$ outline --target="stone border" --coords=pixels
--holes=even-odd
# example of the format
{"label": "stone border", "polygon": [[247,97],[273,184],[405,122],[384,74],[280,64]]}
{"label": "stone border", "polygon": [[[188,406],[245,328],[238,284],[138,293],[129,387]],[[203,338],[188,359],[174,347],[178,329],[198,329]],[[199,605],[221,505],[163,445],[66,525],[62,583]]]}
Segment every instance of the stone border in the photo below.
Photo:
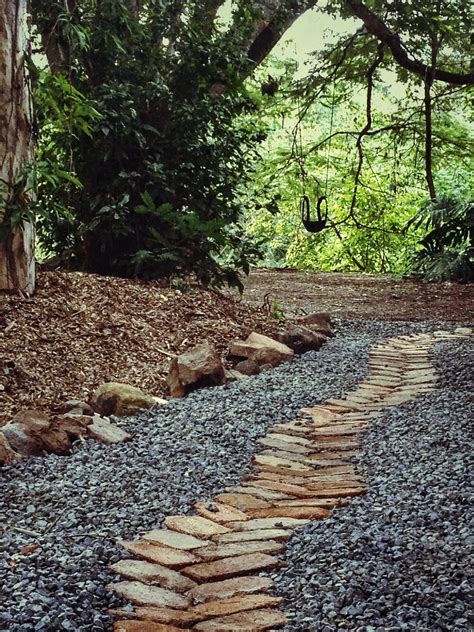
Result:
{"label": "stone border", "polygon": [[341,399],[330,399],[324,405],[301,409],[301,419],[275,425],[258,442],[261,448],[254,459],[255,473],[239,485],[215,496],[213,503],[195,503],[196,515],[169,516],[165,520],[166,529],[158,529],[142,534],[139,540],[122,543],[125,549],[140,559],[120,560],[111,568],[125,579],[106,586],[134,604],[134,610],[112,610],[111,615],[121,618],[113,624],[115,632],[176,632],[181,630],[222,631],[246,630],[254,632],[278,628],[286,622],[285,614],[278,608],[283,599],[271,595],[272,579],[257,575],[262,571],[282,566],[279,557],[294,530],[312,520],[329,518],[332,509],[349,502],[351,497],[366,493],[364,481],[353,466],[359,454],[360,438],[371,419],[387,408],[399,405],[433,389],[437,378],[428,353],[435,342],[472,335],[470,328],[458,328],[452,333],[445,331],[386,339],[370,350],[369,357],[370,374],[358,387]]}

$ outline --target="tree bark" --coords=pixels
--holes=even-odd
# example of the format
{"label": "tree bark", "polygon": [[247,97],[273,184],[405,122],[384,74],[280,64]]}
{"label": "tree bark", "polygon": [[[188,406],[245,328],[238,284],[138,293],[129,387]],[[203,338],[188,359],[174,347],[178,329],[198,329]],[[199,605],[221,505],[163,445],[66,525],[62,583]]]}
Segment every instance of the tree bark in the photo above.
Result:
{"label": "tree bark", "polygon": [[[24,58],[29,49],[28,0],[0,0],[0,14],[2,21],[0,28],[0,179],[1,183],[0,200],[0,222],[5,216],[6,206],[12,195],[13,187],[22,167],[32,160],[34,148],[32,129],[33,120],[31,90]],[[19,291],[29,295],[35,290],[35,272],[34,249],[35,233],[33,225],[25,220],[12,229],[4,240],[0,241],[0,290],[8,290]]]}

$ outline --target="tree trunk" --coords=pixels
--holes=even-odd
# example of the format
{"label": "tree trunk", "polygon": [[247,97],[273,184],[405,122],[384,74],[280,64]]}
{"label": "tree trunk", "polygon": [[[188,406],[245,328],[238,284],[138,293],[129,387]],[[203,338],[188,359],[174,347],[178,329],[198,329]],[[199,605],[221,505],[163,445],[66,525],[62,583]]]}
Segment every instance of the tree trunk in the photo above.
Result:
{"label": "tree trunk", "polygon": [[[34,148],[32,129],[33,116],[32,111],[31,86],[28,80],[25,57],[29,49],[28,0],[0,0],[0,15],[2,19],[0,26],[0,208],[0,221],[4,218],[6,205],[12,194],[13,186],[22,167],[32,160]],[[34,291],[35,279],[34,245],[35,233],[33,225],[23,220],[0,243],[0,290],[12,290],[30,294]]]}

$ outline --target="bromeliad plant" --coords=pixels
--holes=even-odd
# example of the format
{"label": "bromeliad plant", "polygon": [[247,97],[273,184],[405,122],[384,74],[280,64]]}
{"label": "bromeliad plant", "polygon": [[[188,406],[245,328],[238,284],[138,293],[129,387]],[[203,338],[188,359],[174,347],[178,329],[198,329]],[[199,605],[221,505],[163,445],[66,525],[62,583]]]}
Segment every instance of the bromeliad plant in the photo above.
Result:
{"label": "bromeliad plant", "polygon": [[455,280],[470,281],[474,280],[474,203],[447,198],[427,202],[418,214],[407,224],[406,228],[423,229],[426,233],[419,243],[422,247],[420,251],[416,253],[413,266],[415,274],[420,274],[429,281],[442,281]]}

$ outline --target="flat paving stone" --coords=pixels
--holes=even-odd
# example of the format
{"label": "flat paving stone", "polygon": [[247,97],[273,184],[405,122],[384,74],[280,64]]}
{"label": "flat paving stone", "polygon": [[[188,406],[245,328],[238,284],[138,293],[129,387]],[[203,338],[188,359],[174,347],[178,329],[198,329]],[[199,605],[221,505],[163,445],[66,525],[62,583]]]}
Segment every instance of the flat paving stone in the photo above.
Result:
{"label": "flat paving stone", "polygon": [[315,498],[316,497],[325,498],[329,497],[333,498],[342,497],[347,497],[358,496],[367,492],[366,488],[330,488],[326,489],[317,487],[311,490]]}
{"label": "flat paving stone", "polygon": [[[318,459],[319,460],[313,460],[311,461],[314,466],[311,470],[305,471],[295,471],[281,468],[277,468],[269,466],[260,466],[255,469],[260,473],[264,472],[278,474],[278,475],[291,477],[293,476],[298,478],[305,477],[310,478],[314,476],[314,472],[320,467],[330,466],[331,463],[344,463],[340,460],[335,461]],[[246,489],[243,486],[242,489]]]}
{"label": "flat paving stone", "polygon": [[226,557],[255,553],[267,553],[272,554],[284,550],[284,545],[273,540],[262,540],[260,541],[255,541],[231,543],[217,545],[199,550],[201,558],[205,561],[212,561]]}
{"label": "flat paving stone", "polygon": [[155,529],[143,534],[142,537],[157,544],[182,550],[192,550],[197,548],[201,548],[207,545],[211,544],[211,542],[186,534],[180,533],[176,531],[163,529]]}
{"label": "flat paving stone", "polygon": [[306,456],[312,451],[308,450],[306,454],[301,454],[280,450],[274,449],[265,449],[258,453],[258,456],[265,456],[288,460],[292,462],[304,464],[306,460]]}
{"label": "flat paving stone", "polygon": [[162,606],[171,607],[177,609],[185,609],[190,605],[190,599],[182,595],[161,587],[155,586],[150,586],[137,581],[124,581],[120,582],[112,583],[105,586],[108,590],[116,592],[124,597],[129,601],[135,604],[142,605]]}
{"label": "flat paving stone", "polygon": [[258,476],[253,478],[255,480],[270,480],[278,482],[300,485],[304,485],[308,482],[342,482],[350,486],[354,483],[358,483],[365,482],[365,479],[352,471],[345,474],[338,474],[328,475],[324,473],[319,474],[309,477],[286,476],[269,472],[259,472]]}
{"label": "flat paving stone", "polygon": [[262,608],[276,607],[282,602],[282,598],[272,596],[264,594],[249,594],[251,595],[236,596],[207,602],[198,605],[192,608],[192,612],[197,614],[201,617],[205,619],[212,617],[228,615]]}
{"label": "flat paving stone", "polygon": [[250,483],[249,486],[242,486],[234,488],[235,493],[240,493],[244,494],[247,493],[258,498],[269,501],[286,499],[292,497],[284,494],[261,488],[250,486]]}
{"label": "flat paving stone", "polygon": [[201,619],[199,616],[194,614],[189,610],[178,610],[166,607],[160,607],[146,606],[142,607],[136,607],[132,613],[124,610],[108,610],[112,616],[119,616],[120,618],[137,619],[175,626],[181,626],[178,628],[182,630],[182,626],[190,626]]}
{"label": "flat paving stone", "polygon": [[191,589],[195,586],[195,582],[175,571],[162,565],[156,564],[141,560],[133,560],[121,560],[111,566],[111,568],[114,572],[123,576],[129,579],[139,581],[146,584],[157,582],[163,587],[179,592],[184,592]]}
{"label": "flat paving stone", "polygon": [[301,414],[306,414],[310,416],[314,419],[317,419],[321,421],[334,421],[338,418],[338,414],[332,411],[324,406],[315,406],[311,407],[301,408]]}
{"label": "flat paving stone", "polygon": [[307,498],[309,499],[300,498],[295,500],[279,501],[275,502],[273,506],[282,507],[325,507],[330,508],[342,506],[350,501],[341,497],[339,498]]}
{"label": "flat paving stone", "polygon": [[266,608],[268,609],[253,610],[249,612],[236,614],[217,618],[196,624],[193,629],[205,632],[223,631],[242,632],[257,632],[277,628],[285,623],[286,618],[281,611]]}
{"label": "flat paving stone", "polygon": [[246,511],[249,509],[262,508],[270,506],[269,502],[248,494],[230,493],[224,493],[216,496],[215,500],[234,507],[242,511]]}
{"label": "flat paving stone", "polygon": [[122,546],[131,553],[150,561],[174,569],[200,561],[198,557],[189,552],[162,546],[148,541],[131,541],[129,542],[121,542]]}
{"label": "flat paving stone", "polygon": [[275,439],[270,437],[265,437],[257,439],[257,443],[266,447],[275,449],[281,451],[305,455],[310,451],[308,447],[287,441],[279,439]]}
{"label": "flat paving stone", "polygon": [[261,465],[265,465],[278,467],[290,469],[296,471],[308,471],[312,468],[303,464],[298,463],[294,461],[280,458],[272,456],[266,456],[256,455],[254,458],[254,462]]}
{"label": "flat paving stone", "polygon": [[199,514],[204,517],[219,523],[224,523],[237,520],[245,520],[247,517],[245,513],[234,507],[217,502],[212,502],[210,503],[197,503],[193,506]]}
{"label": "flat paving stone", "polygon": [[274,584],[273,580],[269,577],[249,576],[243,576],[220,581],[203,584],[197,586],[190,591],[189,596],[193,603],[211,601],[209,600],[223,599],[236,596],[265,590],[271,588]]}
{"label": "flat paving stone", "polygon": [[273,433],[289,435],[298,437],[299,436],[304,437],[311,433],[312,428],[307,424],[301,422],[301,424],[287,423],[278,424],[272,427],[272,431]]}
{"label": "flat paving stone", "polygon": [[291,435],[282,434],[280,433],[271,432],[265,436],[268,438],[273,439],[287,443],[299,445],[303,447],[307,446],[311,444],[311,440],[307,438],[303,437],[299,437]]}
{"label": "flat paving stone", "polygon": [[229,532],[228,528],[201,516],[181,516],[168,516],[164,522],[168,528],[200,538],[206,538],[216,534]]}
{"label": "flat paving stone", "polygon": [[280,506],[271,508],[251,510],[251,516],[255,518],[271,518],[275,517],[296,518],[301,518],[311,520],[328,518],[331,514],[331,512],[325,508],[316,506]]}
{"label": "flat paving stone", "polygon": [[270,529],[269,527],[264,529],[256,529],[248,531],[241,531],[224,534],[219,536],[215,536],[215,542],[220,543],[245,542],[263,540],[281,540],[285,541],[290,539],[293,535],[291,531],[287,529],[277,528]]}
{"label": "flat paving stone", "polygon": [[219,580],[262,570],[280,567],[281,563],[276,557],[261,553],[254,554],[242,555],[235,557],[223,558],[216,561],[196,564],[185,568],[182,572],[190,577],[194,580],[202,583],[211,581]]}
{"label": "flat paving stone", "polygon": [[[239,531],[250,531],[264,529],[273,529],[277,528],[288,529],[292,529],[306,524],[310,521],[306,519],[284,518],[266,518],[262,519],[253,519],[243,522],[230,523],[233,529]],[[275,539],[273,535],[271,539]]]}
{"label": "flat paving stone", "polygon": [[297,498],[300,497],[310,497],[311,495],[308,489],[301,486],[282,482],[265,480],[253,480],[249,483],[252,485],[263,488],[282,492]]}
{"label": "flat paving stone", "polygon": [[183,628],[177,628],[177,627],[150,621],[130,620],[124,620],[120,621],[116,621],[113,628],[114,632],[183,632]]}

